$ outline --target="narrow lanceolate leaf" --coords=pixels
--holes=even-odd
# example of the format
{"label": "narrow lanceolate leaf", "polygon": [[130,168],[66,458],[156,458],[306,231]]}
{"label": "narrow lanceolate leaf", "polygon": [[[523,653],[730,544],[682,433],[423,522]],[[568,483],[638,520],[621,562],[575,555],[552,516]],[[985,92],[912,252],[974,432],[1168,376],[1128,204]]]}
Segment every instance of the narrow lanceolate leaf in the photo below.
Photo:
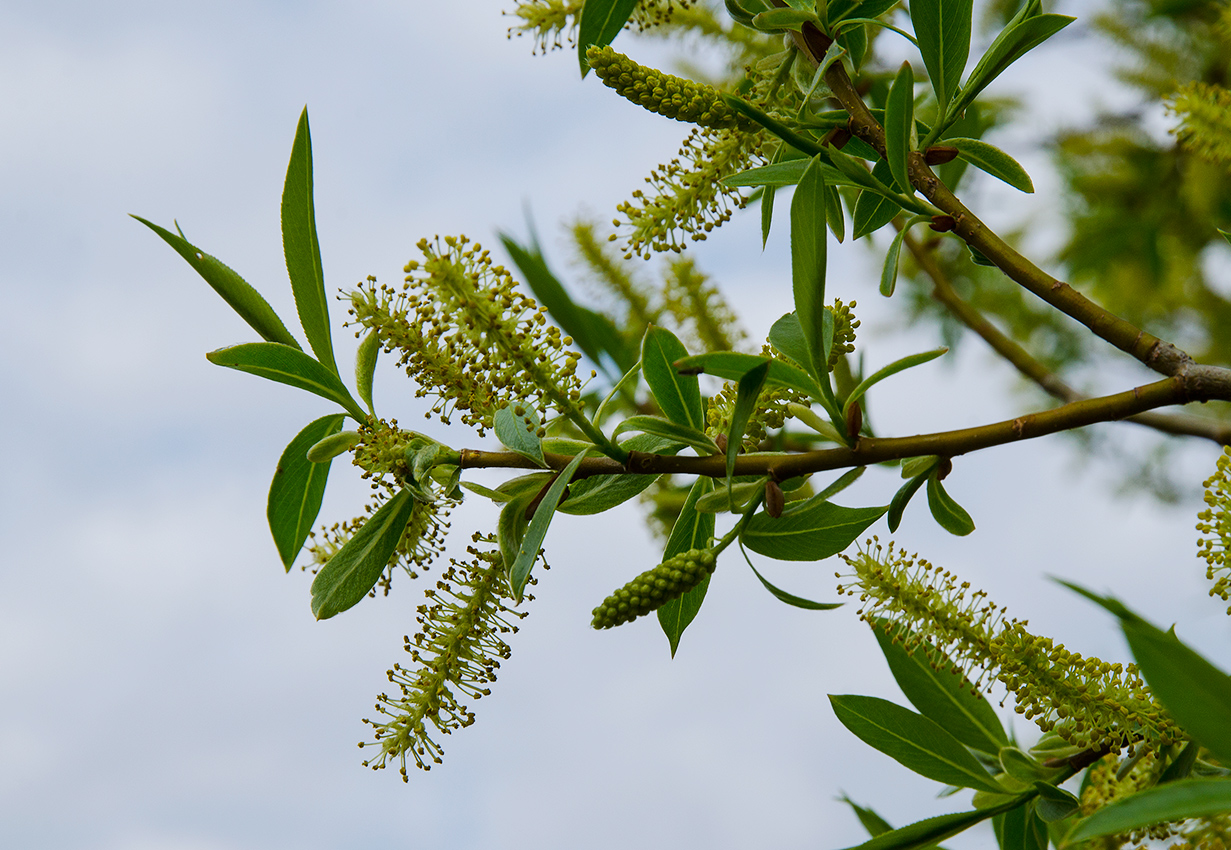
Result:
{"label": "narrow lanceolate leaf", "polygon": [[887,252],[883,265],[879,289],[880,294],[886,297],[892,296],[895,290],[898,270],[900,253],[907,230],[904,226],[895,235]]}
{"label": "narrow lanceolate leaf", "polygon": [[1231,779],[1187,779],[1147,789],[1112,803],[1078,822],[1063,846],[1070,846],[1102,836],[1123,833],[1157,824],[1190,818],[1224,814],[1231,810]]}
{"label": "narrow lanceolate leaf", "polygon": [[945,784],[1002,794],[1006,792],[959,741],[934,721],[891,702],[871,696],[849,695],[829,695],[837,717],[850,731],[866,743],[889,756],[916,773]]}
{"label": "narrow lanceolate leaf", "polygon": [[936,648],[918,645],[911,654],[904,649],[902,640],[909,637],[909,631],[899,624],[879,621],[873,630],[895,680],[907,698],[922,714],[940,725],[966,746],[993,755],[1008,743],[1008,738],[990,703],[980,695],[972,693],[972,684],[959,672],[954,674],[952,661]]}
{"label": "narrow lanceolate leaf", "polygon": [[300,347],[273,309],[259,293],[239,275],[217,259],[203,252],[181,236],[171,232],[135,214],[133,218],[145,225],[157,234],[189,263],[192,267],[236,312],[239,316],[265,340],[296,348]]}
{"label": "narrow lanceolate leaf", "polygon": [[[902,207],[895,202],[874,191],[862,191],[857,199],[853,213],[853,239],[857,239],[864,235],[878,230],[889,222],[902,211]],[[872,168],[872,173],[880,182],[892,181],[892,176],[887,163],[880,161]]]}
{"label": "narrow lanceolate leaf", "polygon": [[[696,510],[697,501],[713,489],[713,481],[707,477],[699,477],[694,483],[687,496],[670,534],[663,555],[664,562],[677,555],[693,549],[702,549],[708,547],[715,530],[715,515],[701,513]],[[702,604],[708,588],[710,576],[706,574],[697,586],[658,608],[657,615],[660,625],[669,641],[671,656],[675,655],[683,632],[695,618]]]}
{"label": "narrow lanceolate leaf", "polygon": [[332,414],[311,422],[294,438],[281,455],[269,491],[267,505],[267,519],[277,550],[286,570],[290,570],[295,559],[303,545],[319,512],[331,463],[311,463],[306,456],[307,450],[322,439],[339,431],[344,419],[344,414]]}
{"label": "narrow lanceolate leaf", "polygon": [[787,509],[781,516],[775,519],[765,514],[757,514],[747,524],[741,537],[743,544],[750,550],[777,560],[815,561],[830,557],[844,550],[886,511],[886,507],[848,508],[812,497]]}
{"label": "narrow lanceolate leaf", "polygon": [[773,596],[786,604],[806,610],[830,610],[841,607],[844,603],[828,603],[818,602],[791,594],[770,583],[749,561],[749,565],[760,582]]}
{"label": "narrow lanceolate leaf", "polygon": [[586,455],[584,452],[575,457],[560,473],[540,502],[527,527],[515,560],[509,572],[510,584],[516,599],[520,601],[533,564],[537,558],[551,521],[573,475]]}
{"label": "narrow lanceolate leaf", "polygon": [[929,362],[944,354],[949,350],[946,346],[937,349],[908,356],[900,359],[880,369],[859,383],[851,393],[844,405],[844,412],[863,396],[870,388],[886,378],[910,368]]}
{"label": "narrow lanceolate leaf", "polygon": [[913,0],[909,8],[919,48],[942,114],[946,114],[946,108],[957,89],[968,58],[972,25],[972,0]]}
{"label": "narrow lanceolate leaf", "polygon": [[671,331],[660,327],[650,327],[643,337],[641,358],[643,375],[656,401],[666,417],[676,423],[698,430],[704,430],[705,421],[698,379],[694,375],[680,374],[673,364],[688,356],[687,349]]}
{"label": "narrow lanceolate leaf", "polygon": [[793,312],[785,314],[776,321],[771,328],[768,337],[769,344],[779,353],[789,358],[797,364],[807,364],[810,356],[797,315]]}
{"label": "narrow lanceolate leaf", "polygon": [[1023,806],[1009,811],[999,818],[999,833],[1001,850],[1046,850],[1048,843],[1046,826],[1031,807]]}
{"label": "narrow lanceolate leaf", "polygon": [[827,368],[825,354],[822,349],[822,326],[824,314],[826,254],[826,229],[824,195],[825,185],[819,157],[814,157],[795,192],[791,206],[791,234],[792,286],[796,313],[811,356],[811,363],[801,364],[815,376]]}
{"label": "narrow lanceolate leaf", "polygon": [[973,532],[975,525],[969,514],[948,494],[940,481],[937,473],[933,472],[928,478],[927,491],[929,507],[934,518],[942,528],[957,536],[965,536]]}
{"label": "narrow lanceolate leaf", "polygon": [[1031,179],[1023,167],[1006,152],[981,140],[968,138],[946,138],[944,144],[957,148],[962,159],[1024,193],[1034,193],[1034,188]]}
{"label": "narrow lanceolate leaf", "polygon": [[1073,22],[1076,18],[1055,14],[1025,16],[1027,4],[1023,4],[1022,9],[994,41],[972,71],[965,86],[949,111],[949,115],[956,116],[969,106],[980,92],[1015,61]]}
{"label": "narrow lanceolate leaf", "polygon": [[374,374],[379,353],[381,349],[381,343],[375,331],[371,331],[362,340],[357,350],[355,370],[357,391],[361,400],[367,405],[368,409],[374,415],[373,392]]}
{"label": "narrow lanceolate leaf", "polygon": [[771,361],[768,360],[752,369],[740,378],[737,384],[737,395],[733,407],[727,436],[726,465],[726,475],[729,488],[733,474],[735,459],[740,451],[743,436],[748,422],[756,408],[756,402],[764,383]]}
{"label": "narrow lanceolate leaf", "polygon": [[612,434],[613,438],[628,431],[637,431],[667,438],[675,442],[684,443],[706,454],[719,454],[720,450],[716,443],[703,432],[659,417],[646,415],[635,415],[622,420]]}
{"label": "narrow lanceolate leaf", "polygon": [[333,353],[323,270],[315,221],[313,190],[313,167],[308,115],[306,106],[300,117],[282,195],[281,211],[284,254],[299,317],[309,343],[318,360],[336,375],[338,371]]}
{"label": "narrow lanceolate leaf", "polygon": [[845,235],[845,216],[840,196],[835,185],[827,185],[824,191],[826,218],[830,231],[839,243],[843,242]]}
{"label": "narrow lanceolate leaf", "polygon": [[1140,619],[1130,619],[1122,622],[1122,628],[1138,665],[1152,692],[1185,731],[1212,752],[1225,765],[1231,765],[1231,677],[1175,637]]}
{"label": "narrow lanceolate leaf", "polygon": [[839,801],[846,803],[850,807],[869,834],[874,837],[892,831],[893,827],[872,809],[858,805],[844,795]]}
{"label": "narrow lanceolate leaf", "polygon": [[246,372],[308,391],[339,404],[359,422],[367,421],[367,415],[354,399],[335,373],[299,349],[272,342],[238,344],[210,352],[206,356],[211,363]]}
{"label": "narrow lanceolate leaf", "polygon": [[989,808],[957,813],[930,818],[881,834],[862,844],[847,850],[921,850],[933,848],[940,841],[958,834],[990,818],[1024,805],[1030,798],[1023,796]]}
{"label": "narrow lanceolate leaf", "polygon": [[[579,515],[591,515],[606,511],[638,495],[654,483],[660,476],[653,474],[622,474],[590,476],[569,486],[570,496],[558,508],[563,513]],[[625,450],[671,455],[682,449],[683,444],[656,435],[640,434],[618,444]]]}
{"label": "narrow lanceolate leaf", "polygon": [[613,41],[628,21],[637,5],[638,0],[586,0],[582,9],[578,26],[577,47],[582,77],[585,77],[590,69],[586,57],[586,52],[590,46],[604,47]]}
{"label": "narrow lanceolate leaf", "polygon": [[887,524],[891,533],[896,531],[900,524],[903,513],[909,502],[928,478],[929,472],[919,474],[901,486],[892,499],[888,511]]}
{"label": "narrow lanceolate leaf", "polygon": [[913,72],[909,63],[905,61],[900,68],[891,87],[886,103],[884,128],[886,155],[891,173],[898,185],[906,191],[912,191],[909,178],[907,158],[912,149],[912,136],[914,132],[914,81]]}
{"label": "narrow lanceolate leaf", "polygon": [[413,511],[414,501],[409,491],[402,489],[366,521],[318,573],[312,585],[312,611],[318,620],[327,619],[357,604],[373,587],[392,558]]}
{"label": "narrow lanceolate leaf", "polygon": [[765,380],[768,385],[789,387],[818,400],[822,398],[822,394],[815,380],[801,369],[777,359],[768,359],[764,356],[730,352],[712,352],[705,354],[691,356],[675,362],[674,367],[679,371],[696,373],[702,372],[729,380],[737,381],[754,368],[765,362],[770,363]]}
{"label": "narrow lanceolate leaf", "polygon": [[503,445],[542,466],[546,467],[540,434],[540,424],[537,413],[531,404],[514,403],[497,411],[493,418],[494,429],[497,437]]}

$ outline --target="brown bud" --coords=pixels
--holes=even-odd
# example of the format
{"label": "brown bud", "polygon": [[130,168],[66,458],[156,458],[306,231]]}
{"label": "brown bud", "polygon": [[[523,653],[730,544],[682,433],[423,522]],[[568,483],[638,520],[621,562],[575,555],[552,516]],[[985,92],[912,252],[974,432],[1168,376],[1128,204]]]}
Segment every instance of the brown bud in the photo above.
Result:
{"label": "brown bud", "polygon": [[781,516],[784,506],[785,499],[783,491],[776,481],[768,480],[765,486],[765,505],[766,513],[771,517],[776,519]]}
{"label": "brown bud", "polygon": [[938,480],[943,480],[949,475],[952,470],[953,466],[951,459],[946,457],[942,457],[938,465],[937,472],[937,476]]}
{"label": "brown bud", "polygon": [[853,438],[857,438],[862,428],[863,419],[861,406],[857,401],[849,407],[846,413],[846,426],[848,435]]}
{"label": "brown bud", "polygon": [[725,455],[728,447],[728,440],[726,434],[720,434],[715,438],[715,442],[719,448],[721,453]]}
{"label": "brown bud", "polygon": [[838,128],[831,131],[825,139],[824,143],[832,146],[837,149],[841,149],[851,140],[852,136],[849,130],[845,128]]}
{"label": "brown bud", "polygon": [[940,232],[948,232],[953,230],[956,224],[955,220],[952,216],[945,214],[932,216],[930,227],[933,231]]}
{"label": "brown bud", "polygon": [[957,157],[959,152],[956,147],[944,145],[938,145],[927,148],[924,155],[925,161],[929,166],[945,164],[952,161]]}

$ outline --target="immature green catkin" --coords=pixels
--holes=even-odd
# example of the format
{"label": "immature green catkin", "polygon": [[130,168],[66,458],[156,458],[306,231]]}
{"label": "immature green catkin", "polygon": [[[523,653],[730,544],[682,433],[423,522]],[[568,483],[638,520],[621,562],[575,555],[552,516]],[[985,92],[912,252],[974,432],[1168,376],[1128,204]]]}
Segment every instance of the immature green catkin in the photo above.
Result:
{"label": "immature green catkin", "polygon": [[[1198,514],[1197,530],[1205,536],[1198,541],[1198,555],[1207,562],[1206,578],[1215,582],[1209,592],[1211,596],[1218,596],[1224,601],[1231,599],[1231,564],[1228,560],[1228,552],[1231,547],[1231,448],[1227,448],[1218,459],[1215,474],[1204,482],[1206,490],[1204,498],[1207,508]],[[1231,606],[1226,613],[1231,614]]]}
{"label": "immature green catkin", "polygon": [[654,611],[697,586],[703,579],[714,571],[717,557],[709,549],[692,549],[676,555],[633,579],[608,597],[593,612],[592,626],[597,629],[612,628]]}
{"label": "immature green catkin", "polygon": [[759,129],[756,124],[730,107],[715,88],[671,75],[637,63],[609,47],[591,47],[585,53],[590,66],[604,83],[623,97],[652,112],[671,118],[714,129],[738,129],[749,132]]}
{"label": "immature green catkin", "polygon": [[517,631],[515,621],[526,615],[511,608],[512,601],[503,559],[494,539],[476,534],[468,563],[454,560],[433,589],[424,593],[430,603],[418,607],[420,632],[405,639],[405,649],[418,666],[412,670],[397,664],[387,673],[389,681],[398,687],[400,695],[380,694],[375,708],[385,719],[363,721],[375,728],[374,740],[358,745],[380,747],[379,754],[363,762],[374,770],[384,768],[390,759],[398,759],[403,780],[407,781],[407,756],[422,770],[441,762],[442,748],[432,737],[429,725],[444,735],[472,724],[476,716],[458,697],[476,700],[488,695],[501,661],[510,658],[510,648],[502,636]]}
{"label": "immature green catkin", "polygon": [[[1182,732],[1150,694],[1134,665],[1109,664],[1096,658],[1084,658],[1047,638],[1028,633],[1025,622],[1005,617],[1006,610],[988,601],[985,591],[975,591],[967,598],[970,582],[960,582],[952,573],[895,547],[892,542],[883,548],[875,538],[867,541],[856,556],[841,556],[855,570],[838,592],[860,597],[859,616],[870,624],[883,620],[905,624],[914,635],[908,652],[924,644],[937,647],[951,658],[957,670],[963,672],[978,690],[996,678],[1015,696],[1015,711],[1034,721],[1045,733],[1053,731],[1071,744],[1082,748],[1118,750],[1139,740],[1153,747],[1164,746],[1183,740]],[[983,668],[977,676],[972,668]]]}

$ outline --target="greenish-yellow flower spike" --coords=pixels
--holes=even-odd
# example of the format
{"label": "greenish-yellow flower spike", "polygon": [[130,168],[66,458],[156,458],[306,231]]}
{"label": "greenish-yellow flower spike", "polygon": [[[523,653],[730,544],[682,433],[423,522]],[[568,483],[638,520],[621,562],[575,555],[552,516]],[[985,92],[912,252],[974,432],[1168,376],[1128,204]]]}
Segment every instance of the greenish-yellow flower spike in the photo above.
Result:
{"label": "greenish-yellow flower spike", "polygon": [[[1198,514],[1197,530],[1204,536],[1198,541],[1198,555],[1207,562],[1206,578],[1214,582],[1209,595],[1219,597],[1224,601],[1231,599],[1231,564],[1228,560],[1228,550],[1231,546],[1231,447],[1218,458],[1215,474],[1203,483],[1206,489],[1204,498],[1207,508]],[[1231,614],[1230,606],[1227,614]]]}
{"label": "greenish-yellow flower spike", "polygon": [[672,557],[652,569],[641,574],[605,599],[603,603],[593,610],[592,626],[597,629],[612,628],[654,611],[692,589],[715,570],[716,556],[709,549],[692,549]]}
{"label": "greenish-yellow flower spike", "polygon": [[1182,144],[1206,159],[1224,165],[1231,165],[1231,90],[1223,87],[1200,82],[1194,82],[1181,87],[1174,95],[1169,106],[1180,118],[1182,123],[1174,132]]}
{"label": "greenish-yellow flower spike", "polygon": [[855,347],[856,330],[860,325],[859,320],[854,316],[852,309],[857,306],[857,301],[851,301],[849,305],[845,304],[839,299],[835,299],[834,306],[828,309],[834,318],[834,333],[833,346],[830,352],[827,365],[829,372],[833,371],[840,357],[853,352]]}
{"label": "greenish-yellow flower spike", "polygon": [[587,62],[604,83],[623,97],[655,113],[671,118],[715,129],[738,129],[751,132],[759,128],[755,124],[725,103],[717,89],[640,65],[612,48],[591,46],[586,53]]}
{"label": "greenish-yellow flower spike", "polygon": [[1082,748],[1118,750],[1139,740],[1151,747],[1166,746],[1183,740],[1183,733],[1150,694],[1134,665],[1109,664],[1096,658],[1086,658],[1027,630],[1025,622],[1005,618],[1006,610],[990,602],[983,590],[969,593],[970,583],[890,544],[884,548],[873,537],[855,557],[841,556],[855,570],[838,592],[860,597],[859,617],[872,624],[885,620],[906,625],[914,636],[908,652],[925,643],[946,653],[977,689],[984,687],[993,679],[1001,681],[1015,698],[1017,712],[1034,721],[1045,732],[1054,732],[1071,744]]}

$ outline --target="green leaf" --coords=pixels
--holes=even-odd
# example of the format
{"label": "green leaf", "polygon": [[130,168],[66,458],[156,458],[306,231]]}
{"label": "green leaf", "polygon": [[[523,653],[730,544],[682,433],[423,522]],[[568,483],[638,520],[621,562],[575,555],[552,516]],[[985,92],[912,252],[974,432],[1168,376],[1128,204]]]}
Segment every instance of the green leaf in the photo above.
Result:
{"label": "green leaf", "polygon": [[902,644],[912,636],[906,627],[881,620],[873,630],[895,680],[908,700],[925,716],[939,724],[963,744],[974,749],[994,755],[1009,741],[998,718],[987,700],[975,693],[970,681],[959,672],[955,673],[953,662],[938,648],[920,644],[909,654]]}
{"label": "green leaf", "polygon": [[502,504],[511,500],[513,496],[507,493],[492,489],[474,482],[466,481],[460,481],[460,486],[465,489],[496,502]]}
{"label": "green leaf", "polygon": [[279,343],[263,342],[235,345],[209,352],[205,357],[216,365],[232,368],[305,390],[339,404],[359,422],[367,422],[368,416],[350,394],[336,374],[302,351]]}
{"label": "green leaf", "polygon": [[628,431],[640,431],[669,439],[674,443],[683,443],[710,455],[722,453],[717,444],[702,431],[672,422],[660,417],[645,415],[635,415],[622,420],[613,433],[613,438]]}
{"label": "green leaf", "polygon": [[983,821],[1002,813],[1024,805],[1029,798],[1024,796],[1012,799],[994,807],[933,817],[881,834],[862,844],[847,850],[922,850],[933,847],[938,842],[963,832]]}
{"label": "green leaf", "polygon": [[828,500],[848,487],[861,477],[867,469],[864,465],[849,470],[814,496],[821,500]]}
{"label": "green leaf", "polygon": [[798,184],[804,173],[811,163],[811,159],[794,159],[749,169],[721,179],[721,183],[731,187],[759,187],[776,188]]}
{"label": "green leaf", "polygon": [[1029,4],[1024,4],[1022,9],[995,40],[971,72],[964,87],[948,113],[952,116],[960,115],[974,100],[980,92],[1015,61],[1073,22],[1076,18],[1054,14],[1035,15],[1028,17],[1021,17]]}
{"label": "green leaf", "polygon": [[[697,501],[713,489],[712,478],[701,476],[693,483],[674,525],[664,550],[663,561],[695,548],[706,548],[714,535],[715,519],[713,515],[700,513],[696,510]],[[657,610],[658,621],[669,641],[671,656],[675,655],[683,632],[695,618],[707,592],[710,576],[706,575],[698,585],[682,595],[666,603]]]}
{"label": "green leaf", "polygon": [[536,463],[542,467],[546,467],[540,434],[541,425],[536,410],[532,405],[516,402],[496,411],[493,419],[494,429],[497,437],[504,446]]}
{"label": "green leaf", "polygon": [[181,236],[170,232],[141,217],[133,215],[132,217],[152,230],[186,260],[189,264],[235,311],[238,315],[264,339],[298,349],[300,345],[290,333],[272,308],[258,292],[239,275],[217,259],[203,252]]}
{"label": "green leaf", "polygon": [[892,176],[898,185],[906,191],[911,191],[908,169],[908,154],[913,150],[912,137],[914,129],[914,76],[909,62],[903,62],[890,89],[886,103],[884,124],[886,156]]}
{"label": "green leaf", "polygon": [[975,526],[970,516],[944,489],[937,472],[933,472],[928,477],[927,492],[929,507],[936,522],[947,531],[957,536],[965,536],[973,532]]}
{"label": "green leaf", "polygon": [[[1039,792],[1035,807],[1039,817],[1044,821],[1049,823],[1062,820],[1080,812],[1080,800],[1074,795],[1063,789],[1044,781],[1036,780],[1033,784],[1035,789]],[[1046,847],[1046,842],[1041,846]]]}
{"label": "green leaf", "polygon": [[1000,822],[999,838],[1001,850],[1046,850],[1048,843],[1046,828],[1030,806],[1021,806],[1004,813]]}
{"label": "green leaf", "polygon": [[880,294],[886,297],[892,296],[895,290],[900,254],[904,239],[908,228],[902,227],[895,235],[886,254],[882,270],[879,289]]}
{"label": "green leaf", "polygon": [[911,0],[910,13],[921,54],[937,99],[941,116],[947,114],[946,108],[957,89],[969,55],[972,24],[972,0]]}
{"label": "green leaf", "polygon": [[308,449],[325,437],[339,431],[345,418],[343,414],[332,414],[313,421],[297,434],[280,456],[270,487],[267,504],[267,520],[277,549],[286,571],[290,570],[310,531],[320,509],[330,468],[330,462],[318,464],[308,461],[306,455]]}
{"label": "green leaf", "polygon": [[810,157],[819,157],[824,163],[829,163],[829,150],[813,139],[800,135],[781,122],[744,100],[728,94],[721,94],[723,101],[733,109],[761,126],[797,150]]}
{"label": "green leaf", "polygon": [[758,13],[752,17],[752,27],[764,32],[784,32],[793,30],[799,31],[805,23],[817,23],[816,13],[792,9],[774,9]]}
{"label": "green leaf", "polygon": [[[638,495],[652,485],[659,476],[655,474],[622,474],[591,476],[570,485],[570,496],[558,507],[561,512],[574,515],[589,515],[604,512]],[[683,445],[655,435],[643,434],[635,436],[619,445],[627,450],[663,454],[675,454]]]}
{"label": "green leaf", "polygon": [[1186,779],[1148,789],[1111,803],[1078,822],[1068,837],[1064,847],[1103,836],[1127,832],[1153,825],[1181,819],[1224,814],[1231,810],[1231,781],[1224,779]]}
{"label": "green leaf", "polygon": [[334,357],[322,265],[315,221],[313,191],[313,164],[307,107],[300,116],[285,181],[281,204],[282,235],[285,259],[300,321],[312,349],[320,363],[337,375],[338,371]]}
{"label": "green leaf", "polygon": [[768,342],[779,353],[798,364],[806,365],[809,361],[810,356],[797,315],[793,312],[782,315],[772,326],[768,335]]}
{"label": "green leaf", "polygon": [[590,69],[586,59],[586,52],[590,46],[602,47],[611,43],[627,23],[637,5],[638,0],[585,0],[578,25],[577,44],[581,72],[583,79]]}
{"label": "green leaf", "polygon": [[1175,758],[1167,766],[1159,778],[1158,784],[1164,784],[1186,778],[1190,775],[1201,748],[1200,744],[1195,741],[1189,741]]}
{"label": "green leaf", "polygon": [[[853,213],[853,238],[858,239],[862,236],[880,229],[903,211],[898,203],[876,192],[864,190],[857,199]],[[872,173],[879,181],[884,182],[892,179],[887,162],[881,161],[873,166]]]}
{"label": "green leaf", "polygon": [[413,511],[415,503],[409,491],[402,489],[368,519],[318,573],[311,587],[311,610],[318,620],[328,619],[358,603],[372,588],[390,562]]}
{"label": "green leaf", "polygon": [[887,523],[891,533],[895,532],[899,526],[905,508],[911,499],[929,477],[929,473],[925,472],[918,475],[900,487],[892,499],[888,510]]}
{"label": "green leaf", "polygon": [[892,826],[875,812],[872,809],[860,806],[844,795],[839,799],[851,808],[860,822],[869,833],[873,837],[892,831]]}
{"label": "green leaf", "polygon": [[789,387],[818,400],[823,398],[816,381],[803,371],[783,361],[762,356],[732,352],[712,352],[704,354],[691,356],[678,361],[673,364],[677,370],[702,372],[729,380],[737,381],[754,368],[765,362],[770,364],[765,380],[768,385]]}
{"label": "green leaf", "polygon": [[852,695],[829,695],[837,717],[850,731],[866,743],[889,756],[914,772],[944,784],[1002,794],[1007,792],[987,772],[973,755],[954,737],[932,720],[886,700],[868,696]]}
{"label": "green leaf", "polygon": [[801,364],[815,375],[827,369],[825,353],[822,349],[822,325],[824,314],[826,251],[826,227],[824,197],[825,183],[821,171],[821,159],[814,157],[795,192],[791,206],[791,237],[792,283],[795,311],[811,356],[810,363]]}
{"label": "green leaf", "polygon": [[751,481],[741,481],[737,478],[730,488],[724,488],[708,493],[697,501],[696,509],[701,512],[712,514],[729,511],[737,513],[743,513],[753,496],[763,491],[768,478],[763,476]]}
{"label": "green leaf", "polygon": [[651,326],[643,336],[641,358],[643,375],[656,401],[666,417],[672,421],[696,430],[704,430],[705,420],[698,380],[694,375],[681,375],[673,364],[688,356],[688,351],[675,335],[665,328]]}
{"label": "green leaf", "polygon": [[551,521],[573,475],[587,454],[583,452],[575,457],[559,474],[539,503],[528,525],[515,560],[509,572],[510,584],[516,600],[520,601],[533,564],[537,558]]}
{"label": "green leaf", "polygon": [[374,373],[381,347],[380,339],[375,331],[371,331],[362,340],[357,350],[355,370],[357,391],[361,400],[367,405],[369,411],[374,415],[373,392]]}
{"label": "green leaf", "polygon": [[791,506],[777,519],[763,513],[757,514],[750,519],[741,536],[742,543],[750,550],[777,560],[817,561],[833,556],[844,550],[886,511],[887,507],[851,508],[838,506],[815,496]]}
{"label": "green leaf", "polygon": [[726,464],[726,476],[729,489],[733,475],[736,456],[740,453],[744,433],[748,422],[756,409],[756,403],[764,383],[771,361],[766,360],[739,378],[737,385],[737,395],[733,406],[727,435]]}
{"label": "green leaf", "polygon": [[968,138],[945,138],[944,144],[957,148],[960,156],[971,164],[1024,193],[1034,193],[1034,188],[1031,179],[1023,167],[1006,152],[981,140]]}
{"label": "green leaf", "polygon": [[886,378],[910,368],[929,362],[948,352],[948,347],[942,347],[937,349],[908,356],[893,362],[882,368],[859,383],[847,398],[843,410],[843,414],[873,386]]}
{"label": "green leaf", "polygon": [[831,610],[841,606],[845,603],[826,603],[818,602],[799,597],[782,590],[771,583],[761,575],[749,560],[749,566],[765,588],[775,597],[786,604],[806,610]]}
{"label": "green leaf", "polygon": [[835,185],[827,184],[823,193],[825,201],[826,218],[831,232],[839,243],[843,242],[845,234],[845,218],[841,198]]}
{"label": "green leaf", "polygon": [[[528,492],[520,491],[514,493],[502,509],[497,522],[497,538],[506,572],[510,572],[517,559],[528,524],[525,513],[534,496],[551,480],[551,475],[533,476],[539,482],[536,488]],[[523,480],[531,478],[527,476]]]}

